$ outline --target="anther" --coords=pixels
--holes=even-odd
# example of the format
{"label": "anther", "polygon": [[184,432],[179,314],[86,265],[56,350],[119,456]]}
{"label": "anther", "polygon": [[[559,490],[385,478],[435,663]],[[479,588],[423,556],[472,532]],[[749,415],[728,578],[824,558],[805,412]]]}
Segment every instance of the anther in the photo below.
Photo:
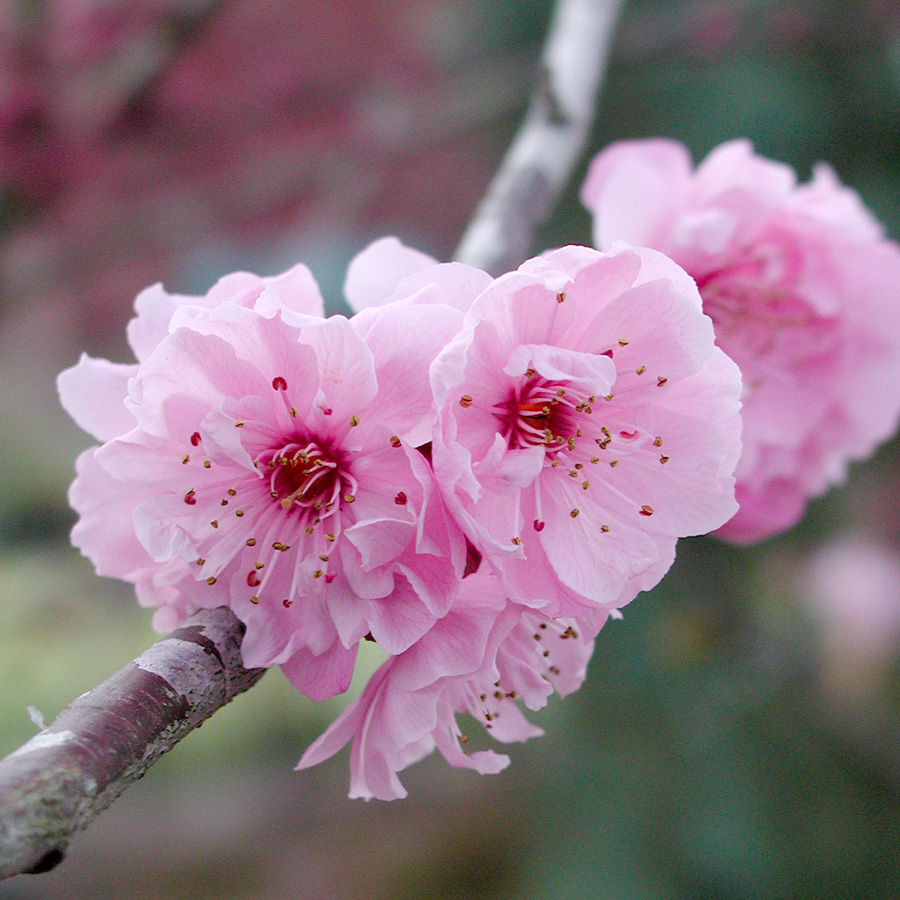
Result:
{"label": "anther", "polygon": [[657,387],[661,387],[666,383],[668,379],[666,377],[662,376],[658,376],[657,383]]}
{"label": "anther", "polygon": [[390,439],[391,446],[395,448],[401,448],[401,441],[398,435],[393,435]]}
{"label": "anther", "polygon": [[647,517],[652,516],[654,511],[652,507],[646,504],[641,507],[639,511],[640,514]]}
{"label": "anther", "polygon": [[247,546],[251,547],[255,546],[257,542],[255,538],[248,538],[246,542]]}
{"label": "anther", "polygon": [[209,460],[204,460],[203,464],[204,468],[208,469],[211,468],[211,461]]}
{"label": "anther", "polygon": [[578,517],[580,510],[577,508],[571,510],[570,515],[573,519]]}
{"label": "anther", "polygon": [[545,526],[545,522],[537,519],[535,519],[533,525],[535,532],[539,532],[543,530]]}
{"label": "anther", "polygon": [[217,580],[215,576],[211,576],[206,579],[207,584],[211,586],[215,584]]}
{"label": "anther", "polygon": [[561,292],[556,295],[556,300],[558,303],[562,303],[566,300],[566,296],[565,292]]}
{"label": "anther", "polygon": [[645,373],[646,371],[646,367],[645,365],[641,365],[636,368],[636,374],[641,375]]}
{"label": "anther", "polygon": [[184,498],[184,502],[188,505],[195,505],[196,503],[195,490],[191,489],[186,492]]}
{"label": "anther", "polygon": [[280,391],[287,391],[287,383],[285,379],[281,376],[276,376],[272,382],[272,389]]}
{"label": "anther", "polygon": [[195,431],[190,438],[190,443],[195,447],[199,445],[201,441],[201,435]]}
{"label": "anther", "polygon": [[395,504],[400,505],[405,505],[407,502],[407,495],[402,490],[395,496],[394,500]]}
{"label": "anther", "polygon": [[460,399],[459,403],[463,408],[467,408],[471,407],[473,400],[472,396],[468,394],[464,394]]}
{"label": "anther", "polygon": [[248,586],[253,587],[257,587],[261,582],[259,576],[255,570],[251,570],[248,574],[246,580]]}
{"label": "anther", "polygon": [[349,423],[353,428],[359,424],[359,419],[358,415],[353,414],[349,419]]}

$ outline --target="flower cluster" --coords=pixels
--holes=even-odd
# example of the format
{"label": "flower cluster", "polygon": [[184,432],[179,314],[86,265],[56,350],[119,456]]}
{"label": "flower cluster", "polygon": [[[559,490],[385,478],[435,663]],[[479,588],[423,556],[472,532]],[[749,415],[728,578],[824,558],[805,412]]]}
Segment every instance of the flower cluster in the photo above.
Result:
{"label": "flower cluster", "polygon": [[452,765],[495,773],[509,761],[490,751],[466,753],[456,716],[468,710],[498,741],[519,741],[539,733],[518,708],[539,709],[553,691],[567,694],[580,686],[596,635],[606,620],[668,571],[678,537],[717,529],[735,513],[733,470],[740,455],[739,371],[718,347],[695,284],[678,266],[656,251],[617,244],[607,252],[566,246],[497,279],[462,264],[442,264],[389,238],[374,243],[350,264],[345,291],[354,316],[324,318],[317,284],[303,265],[273,279],[238,273],[224,278],[203,297],[172,296],[156,285],[140,295],[127,334],[137,362],[125,366],[86,357],[58,379],[64,407],[101,443],[80,456],[69,499],[80,516],[72,540],[103,574],[133,582],[140,602],[158,607],[154,625],[166,630],[198,608],[228,605],[246,627],[242,656],[250,667],[279,665],[298,690],[319,700],[347,689],[361,640],[373,640],[388,656],[361,695],[307,752],[299,765],[313,765],[352,740],[352,795],[390,799],[405,794],[396,773],[436,747]]}
{"label": "flower cluster", "polygon": [[842,186],[828,166],[817,166],[811,182],[798,186],[791,168],[756,156],[747,141],[734,141],[716,148],[694,171],[687,149],[672,140],[647,140],[612,144],[593,160],[581,197],[594,216],[594,239],[601,249],[620,239],[655,248],[679,263],[696,280],[706,312],[714,322],[717,343],[741,368],[743,379],[743,451],[736,473],[740,511],[719,533],[737,542],[753,541],[785,530],[801,517],[807,500],[843,478],[849,461],[864,458],[894,432],[900,412],[900,303],[896,302],[900,273],[900,251],[852,191]]}

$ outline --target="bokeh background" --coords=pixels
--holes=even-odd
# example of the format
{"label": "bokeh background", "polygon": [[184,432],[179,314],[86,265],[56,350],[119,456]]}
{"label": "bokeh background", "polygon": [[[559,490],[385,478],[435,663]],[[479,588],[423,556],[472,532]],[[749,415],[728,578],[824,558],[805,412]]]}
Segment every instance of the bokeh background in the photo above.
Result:
{"label": "bokeh background", "polygon": [[[800,528],[753,548],[735,549],[705,538],[682,542],[671,575],[603,631],[582,692],[536,716],[547,735],[511,751],[513,766],[497,777],[481,777],[430,759],[405,773],[410,798],[390,804],[348,801],[347,753],[308,773],[291,771],[301,752],[346,702],[308,703],[275,670],[167,756],[78,839],[57,871],[0,883],[0,900],[376,898],[607,898],[614,900],[895,897],[900,895],[900,449],[896,442],[853,470],[847,484],[814,504]],[[448,259],[524,110],[552,3],[541,0],[0,0],[0,756],[36,731],[25,708],[32,704],[48,717],[139,653],[155,637],[127,587],[97,577],[67,542],[73,519],[64,499],[76,453],[90,442],[59,409],[53,379],[83,351],[127,362],[124,328],[137,290],[159,279],[173,292],[202,292],[224,272],[241,268],[272,275],[300,259],[312,266],[334,311],[347,261],[372,238],[387,233]],[[719,142],[742,135],[807,178],[813,161],[827,159],[900,238],[900,5],[887,0],[630,0],[618,31],[591,148],[625,136],[674,135],[701,156]],[[540,243],[589,242],[589,223],[571,189]]]}

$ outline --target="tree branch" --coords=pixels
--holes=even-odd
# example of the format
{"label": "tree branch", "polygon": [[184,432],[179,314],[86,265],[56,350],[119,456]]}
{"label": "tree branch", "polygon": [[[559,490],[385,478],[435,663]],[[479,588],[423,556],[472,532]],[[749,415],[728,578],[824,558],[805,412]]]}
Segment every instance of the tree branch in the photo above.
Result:
{"label": "tree branch", "polygon": [[539,80],[528,111],[516,137],[456,251],[456,259],[497,275],[516,267],[529,255],[537,228],[549,217],[582,154],[594,116],[596,101],[617,17],[624,0],[561,0],[556,7],[542,58]]}
{"label": "tree branch", "polygon": [[110,678],[69,705],[50,726],[0,762],[0,880],[16,874],[45,872],[59,863],[70,840],[177,742],[238,694],[257,683],[265,670],[243,668],[240,651],[244,627],[227,607],[200,611]]}

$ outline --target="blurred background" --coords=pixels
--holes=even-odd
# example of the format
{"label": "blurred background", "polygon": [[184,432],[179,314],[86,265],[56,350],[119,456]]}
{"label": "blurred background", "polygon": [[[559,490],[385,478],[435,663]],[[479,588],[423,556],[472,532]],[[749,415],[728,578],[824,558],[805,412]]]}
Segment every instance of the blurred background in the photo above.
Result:
{"label": "blurred background", "polygon": [[[498,777],[481,777],[430,758],[402,776],[411,797],[391,804],[347,800],[347,752],[314,770],[296,774],[291,767],[346,700],[308,703],[275,670],[175,749],[81,836],[56,872],[0,883],[0,900],[372,898],[605,898],[612,900],[900,897],[900,449],[896,442],[853,471],[848,484],[813,505],[801,528],[759,546],[737,550],[711,540],[683,541],[671,575],[603,631],[582,692],[534,717],[547,736],[511,750],[512,766]],[[311,265],[336,311],[346,262],[375,236],[390,233],[443,259],[450,255],[523,113],[552,4],[544,0],[0,0],[0,757],[34,734],[28,704],[52,719],[66,703],[126,663],[156,638],[127,586],[100,579],[67,543],[74,519],[65,502],[76,453],[90,443],[59,408],[53,379],[83,351],[128,362],[124,330],[136,291],[160,279],[171,292],[201,292],[234,268],[272,275],[301,259]],[[804,179],[822,158],[864,196],[894,238],[900,237],[900,5],[891,0],[630,0],[617,34],[591,150],[622,137],[668,135],[683,140],[699,158],[720,141],[746,134],[763,154],[790,162]],[[590,242],[589,221],[576,202],[577,180],[539,243]]]}

